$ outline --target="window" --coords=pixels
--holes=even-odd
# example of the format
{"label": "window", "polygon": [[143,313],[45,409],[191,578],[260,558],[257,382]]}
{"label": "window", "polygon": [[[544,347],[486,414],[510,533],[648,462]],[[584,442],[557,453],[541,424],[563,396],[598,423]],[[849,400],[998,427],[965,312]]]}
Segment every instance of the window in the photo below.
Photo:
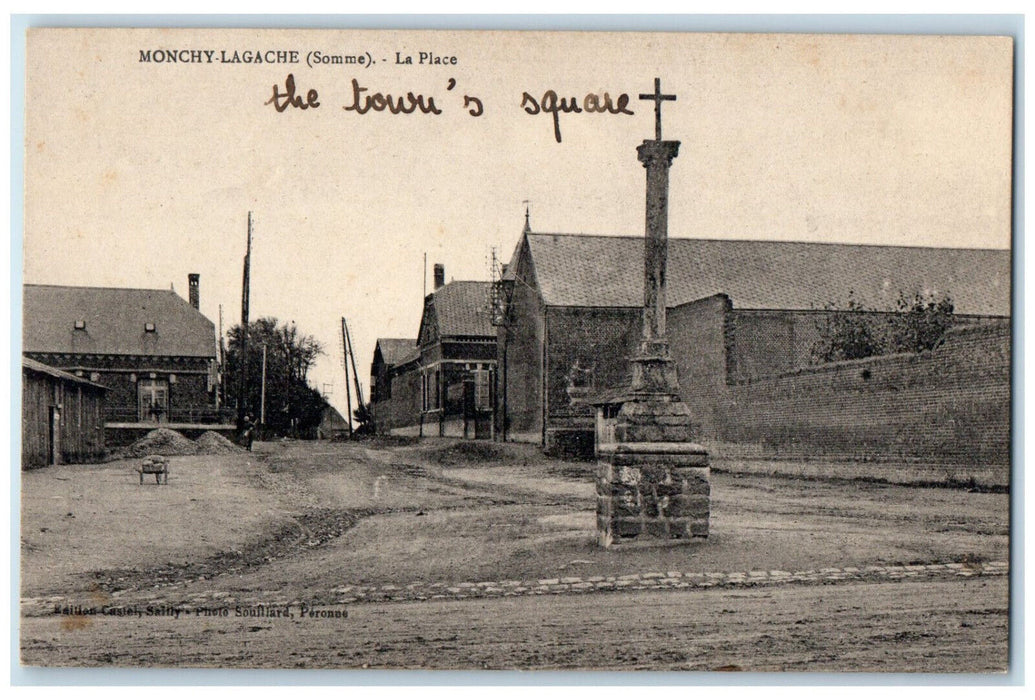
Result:
{"label": "window", "polygon": [[423,398],[422,405],[424,411],[430,411],[437,408],[437,371],[434,376],[434,384],[432,374],[428,373],[422,373],[422,394]]}
{"label": "window", "polygon": [[480,369],[472,372],[475,382],[475,404],[476,410],[482,411],[491,410],[491,375],[489,370]]}
{"label": "window", "polygon": [[139,411],[139,420],[143,422],[168,422],[169,389],[167,381],[162,379],[143,379],[138,383]]}

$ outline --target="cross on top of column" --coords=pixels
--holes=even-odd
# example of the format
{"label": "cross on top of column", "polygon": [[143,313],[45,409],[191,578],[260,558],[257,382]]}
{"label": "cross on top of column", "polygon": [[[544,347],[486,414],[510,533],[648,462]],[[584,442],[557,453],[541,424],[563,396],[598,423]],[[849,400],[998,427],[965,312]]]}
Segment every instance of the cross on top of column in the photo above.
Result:
{"label": "cross on top of column", "polygon": [[638,99],[653,101],[655,104],[655,127],[656,141],[662,141],[661,116],[661,107],[662,101],[676,101],[676,95],[667,95],[661,93],[660,82],[660,78],[655,78],[655,84],[654,93],[646,94],[640,94]]}

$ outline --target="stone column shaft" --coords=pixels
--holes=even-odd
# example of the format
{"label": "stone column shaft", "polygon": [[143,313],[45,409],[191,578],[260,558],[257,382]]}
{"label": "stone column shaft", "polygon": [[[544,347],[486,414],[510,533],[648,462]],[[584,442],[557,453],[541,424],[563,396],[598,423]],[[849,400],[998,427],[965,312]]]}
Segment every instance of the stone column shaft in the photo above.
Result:
{"label": "stone column shaft", "polygon": [[664,393],[676,391],[674,374],[669,366],[669,351],[666,333],[666,289],[668,197],[669,187],[669,169],[673,159],[677,157],[680,141],[654,141],[646,140],[637,149],[639,159],[646,169],[646,212],[645,225],[643,329],[638,356],[633,359],[633,390]]}

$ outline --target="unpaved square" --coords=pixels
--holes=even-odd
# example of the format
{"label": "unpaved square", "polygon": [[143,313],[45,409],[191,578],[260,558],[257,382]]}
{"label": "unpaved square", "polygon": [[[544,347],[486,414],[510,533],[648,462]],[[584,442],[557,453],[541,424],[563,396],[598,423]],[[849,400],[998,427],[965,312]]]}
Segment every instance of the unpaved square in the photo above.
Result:
{"label": "unpaved square", "polygon": [[[903,670],[1005,669],[1008,600],[1005,576],[950,581],[952,571],[928,581],[874,579],[858,574],[829,586],[784,584],[755,589],[731,573],[729,589],[649,591],[642,587],[586,594],[587,583],[569,587],[581,595],[462,600],[473,587],[540,581],[600,582],[649,573],[862,571],[923,564],[996,562],[1009,558],[1008,494],[714,473],[711,537],[688,545],[602,550],[595,543],[591,465],[548,460],[531,448],[509,446],[467,456],[436,441],[407,445],[283,442],[258,445],[256,453],[172,458],[169,485],[139,484],[131,461],[47,469],[23,473],[22,575],[24,659],[27,663],[270,666],[355,666],[533,668],[717,668],[727,663],[754,669],[797,668],[807,659],[826,669],[872,670],[880,648]],[[410,610],[424,640],[432,639],[445,604],[473,636],[452,655],[435,657],[400,639],[372,654],[364,645],[381,639],[371,627],[301,628],[287,622],[264,621],[254,633],[241,620],[75,617],[46,613],[55,603],[124,606],[257,603],[314,601],[350,610],[350,620],[382,610],[401,626],[398,610]],[[758,617],[724,612],[739,607],[716,603],[716,621],[728,615],[736,641],[685,642],[677,649],[661,639],[672,631],[636,617],[634,601],[651,600],[651,615],[699,624],[685,607],[748,596]],[[860,639],[849,656],[829,630],[862,625],[885,596],[901,601],[869,652]],[[616,657],[607,641],[624,629],[637,629],[645,649],[653,642],[669,650],[668,662],[648,652]],[[437,585],[461,599],[384,603],[346,591],[432,591]],[[177,640],[173,657],[159,659],[139,649],[140,639],[155,636]],[[981,635],[978,656],[962,664],[953,654],[955,635]],[[622,624],[589,633],[585,616],[612,609]],[[769,614],[766,601],[778,600],[783,614],[800,613],[791,629]],[[809,617],[817,589],[830,591],[822,618]],[[496,644],[496,615],[508,616],[508,643]],[[559,617],[536,623],[534,611],[547,604]],[[545,636],[560,644],[554,654],[531,642]],[[351,636],[349,643],[321,636],[333,629]],[[911,669],[909,660],[920,644],[926,651]],[[754,647],[749,663],[730,661]],[[139,632],[119,642],[128,625]]]}

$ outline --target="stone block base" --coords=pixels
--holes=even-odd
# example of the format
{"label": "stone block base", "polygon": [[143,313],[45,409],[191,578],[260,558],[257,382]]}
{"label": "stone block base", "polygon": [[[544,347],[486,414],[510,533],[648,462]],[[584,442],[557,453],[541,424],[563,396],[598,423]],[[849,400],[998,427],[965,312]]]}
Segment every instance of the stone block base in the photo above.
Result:
{"label": "stone block base", "polygon": [[599,444],[596,486],[597,500],[597,526],[600,546],[609,547],[636,539],[687,540],[708,537],[710,509],[710,471],[707,452],[700,445],[689,442],[637,442]]}

